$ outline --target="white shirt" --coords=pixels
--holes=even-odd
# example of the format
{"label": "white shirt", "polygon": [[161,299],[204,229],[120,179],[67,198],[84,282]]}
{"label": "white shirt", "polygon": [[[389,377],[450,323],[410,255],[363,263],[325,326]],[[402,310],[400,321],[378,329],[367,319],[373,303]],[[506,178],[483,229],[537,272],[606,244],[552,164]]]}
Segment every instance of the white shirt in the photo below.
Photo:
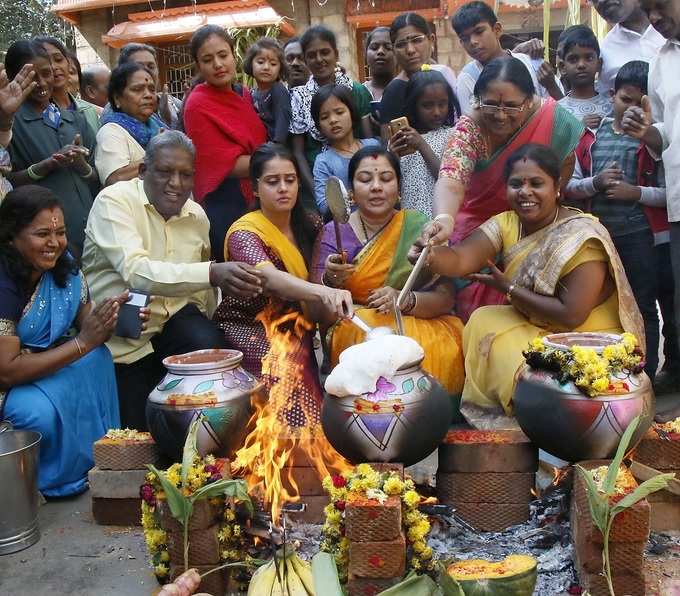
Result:
{"label": "white shirt", "polygon": [[[483,67],[480,62],[475,60],[470,62],[465,65],[457,77],[456,92],[463,114],[469,114],[471,111],[471,103],[474,97],[474,87],[482,71]],[[543,86],[539,84],[532,60],[527,54],[509,52],[511,56],[518,59],[525,65],[531,76],[537,96],[546,98],[550,95]],[[556,81],[559,87],[561,88],[559,81]]]}
{"label": "white shirt", "polygon": [[665,38],[651,25],[641,34],[616,24],[606,35],[600,46],[603,63],[602,69],[598,79],[597,90],[601,93],[608,93],[614,86],[615,77],[622,66],[631,60],[641,60],[650,63],[665,42]]}
{"label": "white shirt", "polygon": [[665,173],[668,218],[670,222],[680,222],[680,111],[677,107],[680,103],[680,76],[667,76],[680,71],[680,41],[668,40],[651,63],[648,84],[649,97],[652,105],[653,119],[658,123],[654,125],[659,131],[663,140],[663,150],[662,155]]}

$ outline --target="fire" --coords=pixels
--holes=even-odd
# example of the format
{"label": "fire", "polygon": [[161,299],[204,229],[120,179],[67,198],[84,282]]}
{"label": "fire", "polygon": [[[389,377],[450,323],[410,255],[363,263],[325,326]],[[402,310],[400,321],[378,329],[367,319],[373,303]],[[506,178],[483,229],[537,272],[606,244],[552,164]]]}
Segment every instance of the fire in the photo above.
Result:
{"label": "fire", "polygon": [[282,506],[287,502],[299,501],[298,487],[292,471],[294,466],[315,468],[320,478],[350,469],[350,465],[334,450],[326,440],[320,425],[320,404],[312,404],[300,393],[305,387],[305,359],[301,357],[300,342],[313,325],[296,312],[277,314],[273,308],[268,308],[257,319],[264,324],[270,348],[262,362],[262,378],[269,390],[269,400],[255,404],[255,412],[250,422],[254,427],[237,453],[232,466],[232,473],[246,478],[250,494],[270,509],[273,523],[277,525]]}

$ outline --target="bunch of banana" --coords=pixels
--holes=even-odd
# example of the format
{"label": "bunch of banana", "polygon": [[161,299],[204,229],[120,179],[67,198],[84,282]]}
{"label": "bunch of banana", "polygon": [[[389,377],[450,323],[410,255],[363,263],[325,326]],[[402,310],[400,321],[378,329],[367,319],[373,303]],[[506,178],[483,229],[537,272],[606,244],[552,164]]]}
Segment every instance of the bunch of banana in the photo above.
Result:
{"label": "bunch of banana", "polygon": [[249,584],[248,596],[315,596],[311,567],[310,563],[299,558],[296,552],[290,548],[280,551],[270,560],[255,572]]}

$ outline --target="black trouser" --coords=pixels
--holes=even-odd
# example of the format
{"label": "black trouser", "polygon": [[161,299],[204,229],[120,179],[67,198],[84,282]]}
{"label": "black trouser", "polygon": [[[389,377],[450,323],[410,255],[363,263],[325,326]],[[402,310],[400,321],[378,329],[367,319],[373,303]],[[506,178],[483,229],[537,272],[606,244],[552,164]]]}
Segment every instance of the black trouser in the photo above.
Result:
{"label": "black trouser", "polygon": [[678,336],[676,326],[676,317],[674,309],[674,279],[670,255],[670,243],[666,242],[655,247],[657,259],[658,301],[663,321],[662,332],[664,340],[664,368],[672,366],[671,372],[677,373],[676,367],[680,365],[680,349],[678,345]]}
{"label": "black trouser", "polygon": [[145,413],[146,401],[148,396],[163,377],[166,371],[162,361],[165,357],[202,349],[227,347],[224,334],[213,321],[209,319],[192,303],[182,308],[165,323],[161,332],[154,336],[151,341],[154,352],[135,362],[128,364],[115,364],[115,369],[122,427],[143,430],[147,428]]}
{"label": "black trouser", "polygon": [[652,231],[648,229],[638,232],[614,237],[613,240],[622,262],[624,269],[643,319],[646,338],[646,362],[645,371],[653,382],[658,365],[659,325],[658,313],[656,303],[658,293],[657,286],[656,256]]}

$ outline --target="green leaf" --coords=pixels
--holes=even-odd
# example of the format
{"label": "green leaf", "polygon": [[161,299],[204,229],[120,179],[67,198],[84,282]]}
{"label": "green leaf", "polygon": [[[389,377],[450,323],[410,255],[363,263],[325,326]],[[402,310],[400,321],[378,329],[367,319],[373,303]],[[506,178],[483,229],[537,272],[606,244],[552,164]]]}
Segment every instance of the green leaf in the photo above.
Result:
{"label": "green leaf", "polygon": [[315,594],[327,596],[342,596],[343,592],[339,580],[335,558],[332,554],[324,552],[319,552],[312,557],[312,570],[313,582]]}
{"label": "green leaf", "polygon": [[187,480],[189,471],[193,464],[194,460],[198,455],[197,442],[197,436],[199,425],[202,421],[203,415],[199,414],[191,423],[184,443],[182,463],[181,474],[183,487],[187,485]]}
{"label": "green leaf", "polygon": [[600,530],[604,534],[609,514],[609,507],[608,500],[599,494],[591,473],[579,465],[576,465],[577,470],[581,474],[586,486],[586,493],[593,522]]}
{"label": "green leaf", "polygon": [[411,572],[399,583],[379,593],[379,596],[439,596],[442,592],[434,581],[428,575],[418,575],[413,572]]}
{"label": "green leaf", "polygon": [[407,393],[411,392],[414,388],[415,384],[413,380],[413,378],[409,378],[402,382],[402,389],[403,393]]}
{"label": "green leaf", "polygon": [[176,387],[182,380],[184,379],[180,378],[168,382],[166,385],[157,387],[157,390],[162,392],[164,391],[168,391]]}
{"label": "green leaf", "polygon": [[637,488],[615,504],[612,508],[611,512],[612,516],[617,514],[630,507],[650,494],[663,489],[668,485],[668,481],[675,477],[675,473],[660,474],[640,484]]}
{"label": "green leaf", "polygon": [[439,572],[438,580],[437,582],[441,590],[442,596],[465,596],[463,590],[458,582],[452,577],[448,573],[445,566],[440,563],[438,564]]}
{"label": "green leaf", "polygon": [[614,494],[615,483],[619,468],[622,462],[633,434],[637,428],[641,417],[638,414],[630,423],[624,432],[619,443],[616,454],[609,466],[606,478],[603,487],[604,492],[609,496]]}
{"label": "green leaf", "polygon": [[146,466],[158,479],[165,493],[167,502],[172,516],[183,524],[188,511],[189,517],[193,508],[191,503],[187,499],[174,484],[169,481],[164,473],[160,471],[154,466],[150,464]]}
{"label": "green leaf", "polygon": [[242,480],[229,480],[223,479],[206,485],[200,488],[189,497],[192,503],[201,499],[207,499],[222,495],[234,498],[240,502],[243,502],[251,515],[254,513],[254,508],[248,492],[246,483]]}
{"label": "green leaf", "polygon": [[199,394],[210,390],[214,386],[215,380],[207,380],[198,384],[193,390],[193,394]]}

